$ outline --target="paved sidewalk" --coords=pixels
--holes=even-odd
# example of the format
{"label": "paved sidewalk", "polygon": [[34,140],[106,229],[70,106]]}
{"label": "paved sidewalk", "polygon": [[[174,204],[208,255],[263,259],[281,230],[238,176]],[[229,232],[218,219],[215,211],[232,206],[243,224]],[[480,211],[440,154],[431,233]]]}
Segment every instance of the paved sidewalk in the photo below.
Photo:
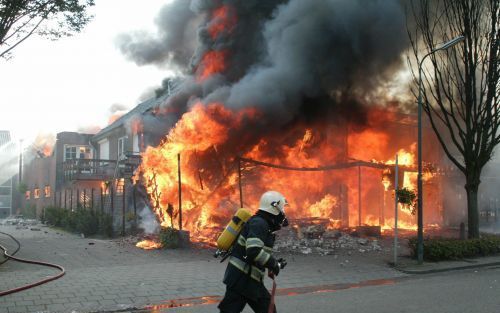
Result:
{"label": "paved sidewalk", "polygon": [[409,274],[426,274],[442,272],[455,270],[459,270],[477,268],[495,266],[500,266],[500,254],[495,256],[491,256],[478,258],[453,261],[431,262],[425,262],[419,265],[416,260],[411,259],[407,258],[401,258],[399,264],[395,267],[400,271]]}
{"label": "paved sidewalk", "polygon": [[[146,251],[136,248],[127,242],[89,239],[44,227],[40,231],[16,230],[14,226],[0,225],[0,230],[13,235],[23,244],[16,257],[35,259],[58,264],[66,268],[67,274],[60,279],[22,292],[5,296],[0,298],[0,311],[5,313],[46,311],[51,312],[86,312],[122,310],[128,308],[140,308],[169,300],[222,295],[225,287],[221,282],[226,265],[220,263],[212,257],[212,251],[194,248],[174,250]],[[323,256],[303,255],[279,255],[288,259],[288,265],[279,278],[280,288],[298,288],[340,284],[344,284],[406,276],[406,274],[389,267],[384,259],[388,251],[364,253],[339,251],[336,255]],[[1,290],[17,287],[58,273],[53,269],[10,261],[0,266]],[[9,238],[0,235],[0,240],[11,252],[16,247]]]}
{"label": "paved sidewalk", "polygon": [[[18,230],[13,226],[0,225],[0,231],[14,235],[23,245],[16,256],[59,264],[66,269],[67,274],[60,279],[22,292],[0,297],[0,313],[29,312],[88,312],[162,308],[171,304],[181,303],[195,305],[219,301],[225,287],[221,282],[226,265],[213,258],[212,251],[192,248],[188,249],[146,251],[137,248],[127,241],[89,239],[44,227],[40,231]],[[389,266],[388,262],[392,259],[391,244],[384,242],[381,251],[361,253],[357,251],[340,251],[335,255],[322,256],[278,254],[288,260],[288,265],[278,278],[279,295],[302,294],[327,290],[335,290],[390,283],[396,280],[405,279],[413,274],[463,267],[463,262],[426,263],[418,267],[412,259],[400,258],[400,266],[396,269]],[[10,261],[0,266],[0,291],[24,285],[58,273],[53,269]],[[483,266],[500,262],[500,256],[465,262],[470,266]],[[8,237],[1,235],[0,242],[13,252],[15,246]],[[269,279],[266,286],[271,287]]]}

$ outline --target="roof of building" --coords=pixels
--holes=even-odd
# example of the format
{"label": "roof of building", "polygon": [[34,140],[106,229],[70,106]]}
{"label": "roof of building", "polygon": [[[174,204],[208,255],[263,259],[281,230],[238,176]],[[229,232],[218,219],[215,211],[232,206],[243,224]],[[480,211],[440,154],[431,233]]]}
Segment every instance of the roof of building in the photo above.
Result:
{"label": "roof of building", "polygon": [[106,127],[101,130],[96,134],[94,135],[93,139],[98,140],[105,136],[109,132],[117,128],[122,126],[131,118],[137,114],[143,114],[149,110],[155,108],[167,98],[170,94],[165,94],[159,97],[154,97],[147,100],[139,104],[134,108],[128,112]]}

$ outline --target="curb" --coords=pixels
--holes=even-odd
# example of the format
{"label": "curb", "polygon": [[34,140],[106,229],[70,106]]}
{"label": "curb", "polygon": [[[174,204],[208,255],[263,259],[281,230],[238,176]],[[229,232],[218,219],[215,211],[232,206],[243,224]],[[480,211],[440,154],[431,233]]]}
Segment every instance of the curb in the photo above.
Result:
{"label": "curb", "polygon": [[460,270],[478,268],[500,265],[500,260],[495,262],[483,263],[466,265],[454,266],[446,267],[442,268],[428,269],[424,269],[420,270],[416,269],[408,269],[397,267],[393,267],[397,270],[404,273],[409,274],[427,274],[434,273],[451,271],[456,270]]}

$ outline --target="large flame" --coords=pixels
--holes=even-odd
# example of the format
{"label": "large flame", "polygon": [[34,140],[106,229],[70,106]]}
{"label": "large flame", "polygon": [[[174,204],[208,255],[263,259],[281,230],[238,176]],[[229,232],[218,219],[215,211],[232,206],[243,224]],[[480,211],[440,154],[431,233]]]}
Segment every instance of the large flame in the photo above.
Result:
{"label": "large flame", "polygon": [[208,52],[204,55],[202,60],[198,68],[197,74],[198,76],[198,80],[201,81],[205,80],[211,76],[215,74],[223,72],[226,68],[226,60],[228,56],[228,50],[214,50]]}
{"label": "large flame", "polygon": [[[182,227],[190,231],[192,239],[199,241],[212,241],[240,205],[240,187],[242,192],[243,206],[255,209],[261,194],[267,190],[278,190],[285,194],[290,204],[286,214],[292,219],[299,220],[303,219],[327,221],[329,227],[337,227],[367,225],[379,225],[385,229],[390,229],[394,223],[394,158],[398,153],[402,176],[399,185],[414,190],[416,181],[415,164],[415,140],[411,133],[414,126],[408,126],[402,136],[397,128],[386,128],[389,123],[400,118],[393,112],[381,109],[371,109],[368,113],[368,122],[364,126],[352,125],[345,121],[338,124],[323,119],[314,123],[297,121],[278,131],[274,129],[262,129],[269,121],[263,123],[261,119],[265,113],[253,108],[234,110],[225,107],[223,103],[200,103],[191,107],[181,118],[158,147],[150,147],[145,151],[140,171],[151,199],[151,205],[162,226],[176,227],[179,216],[179,196],[182,195]],[[215,44],[201,55],[194,72],[197,82],[202,83],[214,75],[225,73],[230,66],[230,51]],[[230,37],[237,24],[236,11],[229,5],[224,5],[212,11],[207,27],[209,37],[215,43],[221,38]],[[414,230],[416,221],[412,214],[400,207],[401,214],[399,226]],[[320,170],[316,168],[328,165],[336,165],[336,169]],[[247,161],[238,161],[251,159],[266,163],[268,167]],[[272,164],[285,166],[289,169],[268,166]],[[179,171],[182,183],[179,191]],[[400,125],[411,125],[406,120]],[[431,181],[434,176],[427,175]]]}
{"label": "large flame", "polygon": [[[237,156],[297,168],[314,168],[319,166],[338,163],[342,159],[372,159],[374,164],[388,163],[387,169],[364,167],[347,167],[342,169],[322,171],[285,170],[241,162],[244,207],[255,208],[263,191],[271,189],[282,191],[291,204],[287,212],[291,219],[321,218],[330,221],[330,227],[342,225],[342,219],[349,220],[346,226],[379,225],[384,229],[390,229],[394,223],[393,155],[397,153],[404,178],[398,186],[415,190],[416,176],[414,169],[414,141],[408,140],[407,149],[390,149],[391,135],[380,130],[355,131],[342,135],[347,137],[347,147],[342,148],[333,144],[339,136],[335,127],[319,123],[312,127],[299,124],[281,133],[261,138],[253,143],[246,142],[242,151],[235,141],[235,134],[253,133],[249,125],[256,125],[261,113],[255,109],[232,111],[219,102],[206,105],[198,103],[189,112],[185,113],[161,144],[157,147],[149,147],[144,154],[141,170],[150,194],[156,190],[158,204],[156,213],[163,226],[177,226],[175,218],[178,212],[178,155],[180,155],[183,227],[190,231],[193,239],[201,241],[211,240],[226,223],[239,206],[238,165]],[[416,218],[400,206],[399,226],[408,229],[416,229]],[[240,144],[248,139],[240,136]],[[170,203],[173,212],[167,212]],[[349,150],[349,156],[345,156],[345,149]]]}

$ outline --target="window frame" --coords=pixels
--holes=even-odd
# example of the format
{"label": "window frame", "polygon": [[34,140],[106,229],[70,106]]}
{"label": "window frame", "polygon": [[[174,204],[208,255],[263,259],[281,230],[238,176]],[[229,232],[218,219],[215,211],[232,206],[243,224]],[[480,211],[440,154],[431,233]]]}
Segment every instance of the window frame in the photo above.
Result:
{"label": "window frame", "polygon": [[[124,137],[119,137],[117,143],[117,155],[118,159],[120,159],[125,156],[126,149],[125,149],[127,142],[128,137],[126,136],[122,136]],[[120,148],[121,145],[121,150]]]}

